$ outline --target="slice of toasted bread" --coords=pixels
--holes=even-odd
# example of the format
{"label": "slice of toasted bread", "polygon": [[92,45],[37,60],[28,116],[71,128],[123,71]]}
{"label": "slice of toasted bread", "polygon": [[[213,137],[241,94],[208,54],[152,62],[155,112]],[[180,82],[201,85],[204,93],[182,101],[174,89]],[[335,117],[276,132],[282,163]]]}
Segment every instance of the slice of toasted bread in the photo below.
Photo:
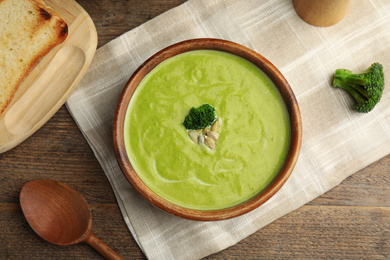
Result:
{"label": "slice of toasted bread", "polygon": [[48,53],[53,48],[64,41],[68,33],[68,29],[67,25],[60,17],[50,14],[42,0],[0,0],[0,116],[12,99],[18,87],[28,75],[40,59]]}

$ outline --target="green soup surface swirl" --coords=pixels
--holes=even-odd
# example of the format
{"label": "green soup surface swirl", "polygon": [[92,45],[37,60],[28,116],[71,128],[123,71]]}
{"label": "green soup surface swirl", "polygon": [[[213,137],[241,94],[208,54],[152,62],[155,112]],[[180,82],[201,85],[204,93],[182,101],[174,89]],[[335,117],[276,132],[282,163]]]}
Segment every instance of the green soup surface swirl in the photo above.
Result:
{"label": "green soup surface swirl", "polygon": [[[167,200],[187,208],[202,210],[213,210],[227,208],[246,201],[264,189],[273,179],[285,161],[290,142],[290,124],[288,112],[279,91],[263,71],[243,58],[225,52],[210,50],[198,50],[184,53],[165,60],[144,77],[131,99],[125,119],[125,145],[132,166],[144,183],[156,193]],[[221,124],[219,138],[215,149],[210,149],[203,144],[195,144],[189,137],[182,123],[192,107],[197,107],[208,103],[214,107]]]}

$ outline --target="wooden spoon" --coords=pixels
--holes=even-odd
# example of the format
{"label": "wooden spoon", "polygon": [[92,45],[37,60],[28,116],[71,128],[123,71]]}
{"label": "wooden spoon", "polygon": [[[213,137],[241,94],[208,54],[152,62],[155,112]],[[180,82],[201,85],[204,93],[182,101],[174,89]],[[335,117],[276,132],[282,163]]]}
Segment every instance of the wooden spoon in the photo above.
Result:
{"label": "wooden spoon", "polygon": [[70,245],[82,242],[86,242],[108,259],[124,259],[105,244],[92,233],[92,219],[90,210],[86,201],[82,195],[72,188],[60,182],[49,180],[34,180],[25,184],[20,193],[20,202],[22,210],[28,222],[34,231],[40,236],[47,241],[59,245]]}

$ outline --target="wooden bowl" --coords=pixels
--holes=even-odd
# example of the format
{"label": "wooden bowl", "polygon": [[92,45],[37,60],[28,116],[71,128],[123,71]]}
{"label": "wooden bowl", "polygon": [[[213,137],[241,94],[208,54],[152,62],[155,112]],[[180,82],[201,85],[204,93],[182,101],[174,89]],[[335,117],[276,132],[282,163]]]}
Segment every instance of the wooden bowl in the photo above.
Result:
{"label": "wooden bowl", "polygon": [[[147,200],[156,206],[165,211],[181,217],[194,220],[211,221],[229,219],[246,213],[258,207],[264,203],[278,191],[288,179],[297,161],[300,149],[302,136],[302,128],[299,107],[293,92],[285,78],[273,64],[257,53],[241,45],[228,41],[217,39],[194,39],[181,42],[170,46],[160,51],[151,57],[136,70],[129,80],[123,91],[118,103],[113,126],[114,144],[116,155],[120,166],[126,178],[139,193]],[[290,116],[291,134],[291,140],[289,150],[285,162],[280,171],[269,185],[257,195],[245,202],[229,208],[217,210],[197,210],[185,208],[172,203],[159,196],[144,184],[133,168],[127,155],[124,140],[124,124],[128,106],[134,92],[142,79],[154,68],[163,61],[176,55],[186,52],[196,50],[206,50],[204,49],[223,51],[239,56],[251,62],[263,70],[274,83],[278,89],[285,103]]]}

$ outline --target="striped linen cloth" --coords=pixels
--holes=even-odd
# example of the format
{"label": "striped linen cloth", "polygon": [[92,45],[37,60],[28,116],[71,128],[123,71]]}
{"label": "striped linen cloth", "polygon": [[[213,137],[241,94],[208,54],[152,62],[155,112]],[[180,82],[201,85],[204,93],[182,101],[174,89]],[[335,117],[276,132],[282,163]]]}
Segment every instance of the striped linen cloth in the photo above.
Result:
{"label": "striped linen cloth", "polygon": [[[334,71],[339,68],[346,68],[360,73],[374,62],[384,64],[385,74],[390,75],[390,1],[385,0],[367,1],[353,1],[345,18],[334,26],[322,28],[309,25],[300,19],[293,8],[292,1],[278,0],[259,1],[255,0],[190,0],[185,3],[126,33],[97,50],[93,63],[77,89],[67,101],[68,108],[93,150],[112,186],[125,221],[140,247],[149,259],[198,259],[229,247],[280,217],[296,209],[337,185],[348,176],[390,153],[390,88],[386,89],[381,101],[371,113],[365,114],[354,112],[351,107],[353,101],[346,92],[330,87]],[[296,95],[301,110],[303,123],[303,143],[298,163],[289,180],[277,194],[265,204],[250,213],[230,220],[217,222],[199,222],[182,219],[163,212],[148,203],[135,192],[122,174],[114,154],[112,136],[112,124],[117,101],[127,81],[137,67],[149,57],[166,46],[184,40],[203,37],[218,38],[233,41],[255,50],[276,65],[289,82]]]}

